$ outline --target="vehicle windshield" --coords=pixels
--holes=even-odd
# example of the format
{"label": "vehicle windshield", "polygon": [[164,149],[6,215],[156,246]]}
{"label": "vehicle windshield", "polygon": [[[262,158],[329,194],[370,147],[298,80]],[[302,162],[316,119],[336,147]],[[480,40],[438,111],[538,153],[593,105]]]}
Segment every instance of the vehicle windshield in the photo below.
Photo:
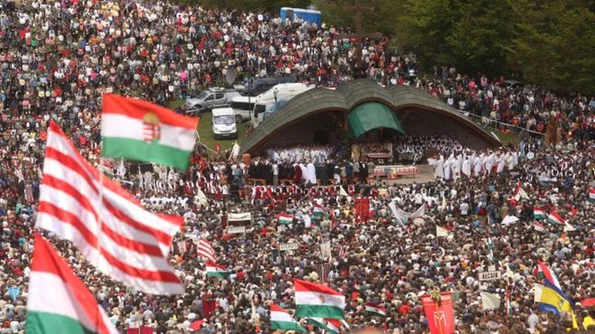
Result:
{"label": "vehicle windshield", "polygon": [[204,92],[202,92],[196,97],[197,99],[201,99],[201,100],[207,97],[208,93],[203,91]]}
{"label": "vehicle windshield", "polygon": [[224,115],[220,116],[215,116],[213,119],[214,124],[219,125],[230,125],[235,123],[235,119],[234,116],[230,115]]}

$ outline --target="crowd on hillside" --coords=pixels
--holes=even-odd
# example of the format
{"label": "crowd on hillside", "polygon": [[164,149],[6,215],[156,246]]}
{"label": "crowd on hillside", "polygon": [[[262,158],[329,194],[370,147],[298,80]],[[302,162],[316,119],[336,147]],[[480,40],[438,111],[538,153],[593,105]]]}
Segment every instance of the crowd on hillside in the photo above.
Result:
{"label": "crowd on hillside", "polygon": [[[172,297],[148,296],[117,284],[102,276],[65,242],[54,239],[55,245],[93,292],[113,322],[121,330],[140,327],[156,333],[187,333],[200,320],[199,333],[271,333],[268,309],[273,303],[291,311],[295,306],[291,279],[299,278],[326,283],[347,297],[345,319],[352,330],[370,327],[389,333],[415,333],[427,331],[419,296],[432,291],[452,291],[456,299],[455,314],[458,331],[462,333],[554,333],[564,331],[570,326],[570,319],[539,311],[534,303],[534,284],[541,281],[533,271],[538,260],[543,260],[554,270],[565,292],[575,303],[575,313],[582,329],[593,323],[594,309],[581,307],[579,302],[595,297],[595,216],[588,190],[593,188],[595,152],[591,149],[560,152],[536,149],[531,159],[522,156],[516,164],[491,173],[486,168],[476,177],[460,176],[453,181],[440,178],[427,184],[390,185],[383,182],[355,183],[342,182],[345,190],[323,188],[307,191],[305,186],[289,186],[276,190],[246,188],[236,194],[216,190],[228,177],[229,164],[212,161],[197,162],[186,172],[176,172],[168,168],[121,164],[105,167],[150,210],[183,215],[186,229],[174,241],[171,260],[186,287],[186,295]],[[20,333],[24,327],[32,236],[39,182],[39,159],[28,165],[2,166],[14,170],[20,179],[3,178],[0,211],[3,223],[0,316],[3,320],[2,333]],[[208,239],[215,249],[217,261],[233,272],[229,279],[206,278],[203,259],[197,258],[195,241],[198,237]],[[224,213],[251,212],[252,220],[245,235],[226,234],[219,217]],[[535,224],[534,209],[538,208],[560,214],[568,225]],[[496,310],[482,310],[481,291],[499,294],[502,303]],[[482,284],[477,276],[494,264],[504,275],[502,279]],[[388,309],[386,319],[365,313],[364,303],[372,303]],[[359,199],[368,199],[369,206],[365,220],[354,203]],[[297,241],[300,249],[287,253],[278,251],[278,245]],[[321,260],[321,244],[330,241],[332,257]],[[414,219],[406,219],[393,211],[393,204],[402,212],[422,212]],[[282,226],[277,219],[279,213],[289,214],[294,220]],[[436,236],[437,225],[449,231],[446,237]],[[520,219],[510,224],[500,223],[511,215]],[[519,183],[527,195],[516,198]],[[314,214],[314,207],[323,207],[323,215]],[[555,177],[541,174],[545,171],[557,171]]]}
{"label": "crowd on hillside", "polygon": [[[186,229],[175,239],[171,260],[185,284],[186,294],[172,297],[148,296],[115,283],[98,273],[66,242],[52,239],[54,245],[94,294],[106,313],[122,332],[135,333],[148,330],[155,333],[273,333],[268,314],[272,303],[291,311],[294,307],[293,278],[324,282],[347,297],[346,322],[353,329],[372,327],[390,334],[428,332],[419,297],[429,291],[453,291],[457,328],[460,333],[560,333],[570,326],[568,319],[539,311],[534,303],[533,285],[540,280],[533,273],[537,260],[544,260],[558,276],[565,293],[575,301],[575,311],[582,329],[593,323],[594,309],[581,307],[579,302],[595,296],[595,211],[588,192],[593,187],[595,154],[587,139],[593,120],[594,99],[580,95],[568,100],[536,87],[504,88],[505,81],[459,75],[455,68],[439,67],[432,79],[412,78],[416,68],[415,55],[390,52],[386,40],[365,42],[364,58],[365,74],[385,85],[406,84],[417,85],[463,111],[536,130],[553,115],[564,130],[564,141],[587,144],[561,152],[545,149],[543,144],[525,140],[518,148],[502,151],[509,161],[493,172],[485,164],[472,176],[450,166],[450,178],[443,163],[434,183],[395,186],[381,182],[365,183],[374,164],[356,162],[347,153],[385,150],[372,147],[300,147],[272,150],[266,160],[217,162],[196,151],[189,171],[181,172],[147,164],[111,162],[101,166],[152,211],[183,215]],[[259,76],[290,75],[325,86],[335,86],[354,76],[355,50],[352,41],[334,38],[344,31],[330,26],[316,27],[302,22],[289,24],[270,14],[229,12],[155,2],[29,0],[12,7],[0,1],[0,218],[0,333],[23,334],[25,326],[28,277],[30,273],[32,242],[48,121],[57,120],[87,160],[97,165],[100,154],[100,95],[109,92],[140,97],[160,104],[208,86],[223,85],[226,71],[232,66],[243,81]],[[410,138],[387,148],[399,159],[423,162],[417,153],[435,146],[445,160],[460,157],[465,149],[449,138]],[[199,235],[214,244],[218,262],[234,272],[228,280],[206,278],[194,242]],[[229,235],[221,227],[220,214],[251,211],[253,220],[245,236]],[[562,215],[573,229],[544,222],[536,229],[532,210],[536,207]],[[264,173],[272,185],[281,186],[281,180],[290,179],[295,184],[274,192],[249,186],[246,179]],[[482,311],[480,290],[501,295],[501,306],[494,310]],[[491,263],[507,275],[484,286],[477,277]],[[424,208],[422,216],[405,222],[390,209],[391,202],[406,213]],[[364,303],[379,304],[388,310],[386,319],[365,314]],[[355,213],[355,199],[369,199],[368,220]],[[278,252],[278,244],[298,241],[300,249],[289,253]],[[321,244],[330,240],[332,258],[320,259]],[[276,218],[281,212],[295,217],[290,225],[280,225]],[[519,180],[528,197],[513,200]],[[436,237],[436,225],[449,230],[449,237]],[[518,216],[519,222],[504,225],[499,222],[508,216]],[[320,182],[322,188],[306,193],[306,185]],[[324,207],[323,216],[314,216],[314,205]],[[330,184],[344,184],[344,192]],[[496,152],[476,152],[488,156]]]}

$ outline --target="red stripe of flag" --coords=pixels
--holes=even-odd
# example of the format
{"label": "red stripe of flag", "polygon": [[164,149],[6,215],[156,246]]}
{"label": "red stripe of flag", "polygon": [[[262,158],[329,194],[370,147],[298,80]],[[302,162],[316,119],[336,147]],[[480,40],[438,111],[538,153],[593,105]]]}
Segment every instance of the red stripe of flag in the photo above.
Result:
{"label": "red stripe of flag", "polygon": [[93,322],[98,333],[109,333],[110,331],[104,322],[95,298],[82,281],[77,277],[49,243],[43,239],[39,233],[35,233],[35,238],[33,258],[31,270],[34,271],[52,274],[62,279],[68,286],[72,292],[72,296],[82,308],[81,311],[85,313],[89,320]]}
{"label": "red stripe of flag", "polygon": [[193,131],[198,127],[199,119],[180,115],[169,109],[142,100],[124,97],[112,94],[104,94],[102,100],[102,114],[117,114],[138,119],[142,121],[144,116],[148,113],[151,112],[155,114],[163,124],[189,129]]}

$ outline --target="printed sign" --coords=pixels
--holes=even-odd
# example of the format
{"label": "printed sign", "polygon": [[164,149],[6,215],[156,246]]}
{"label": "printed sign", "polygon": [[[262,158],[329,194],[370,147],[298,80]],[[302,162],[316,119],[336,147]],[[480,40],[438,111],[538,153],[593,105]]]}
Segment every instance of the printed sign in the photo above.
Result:
{"label": "printed sign", "polygon": [[501,279],[502,275],[500,271],[486,271],[488,272],[483,272],[479,273],[479,281],[489,281]]}
{"label": "printed sign", "polygon": [[387,177],[390,179],[396,178],[399,176],[414,175],[419,173],[419,169],[414,166],[406,166],[390,165],[385,166],[378,166],[374,168],[374,176],[381,177]]}
{"label": "printed sign", "polygon": [[227,229],[227,233],[230,234],[242,234],[246,232],[246,228],[243,226],[229,226]]}
{"label": "printed sign", "polygon": [[252,219],[251,214],[250,212],[247,212],[243,213],[229,213],[228,216],[228,220],[229,222],[246,221],[251,221]]}
{"label": "printed sign", "polygon": [[288,251],[295,250],[299,249],[299,244],[297,243],[285,243],[279,245],[279,250],[282,251]]}

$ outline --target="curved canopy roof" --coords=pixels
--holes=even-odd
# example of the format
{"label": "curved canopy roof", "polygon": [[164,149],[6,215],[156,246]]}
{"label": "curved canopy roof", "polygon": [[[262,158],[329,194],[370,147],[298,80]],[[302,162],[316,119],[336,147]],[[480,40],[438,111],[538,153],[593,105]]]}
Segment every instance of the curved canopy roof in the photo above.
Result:
{"label": "curved canopy roof", "polygon": [[357,106],[348,114],[349,130],[349,137],[354,139],[359,137],[370,130],[382,128],[392,129],[401,133],[405,134],[403,127],[392,110],[384,104],[376,102],[367,102]]}
{"label": "curved canopy roof", "polygon": [[341,85],[335,90],[324,88],[316,88],[303,93],[293,98],[279,110],[263,121],[250,136],[245,139],[241,146],[241,153],[256,152],[262,148],[272,136],[280,133],[285,128],[309,116],[319,113],[329,111],[348,113],[356,107],[367,102],[377,102],[398,113],[412,109],[419,110],[442,117],[446,117],[469,130],[487,146],[493,148],[500,146],[499,140],[469,119],[442,101],[422,90],[407,86],[400,85],[384,88],[371,80],[363,79],[349,81]]}

